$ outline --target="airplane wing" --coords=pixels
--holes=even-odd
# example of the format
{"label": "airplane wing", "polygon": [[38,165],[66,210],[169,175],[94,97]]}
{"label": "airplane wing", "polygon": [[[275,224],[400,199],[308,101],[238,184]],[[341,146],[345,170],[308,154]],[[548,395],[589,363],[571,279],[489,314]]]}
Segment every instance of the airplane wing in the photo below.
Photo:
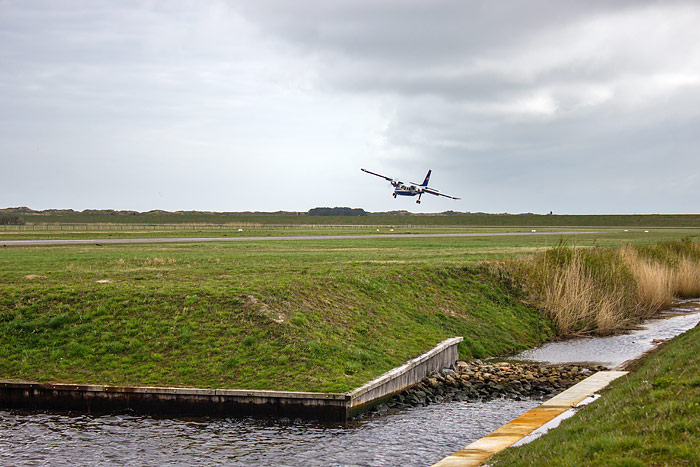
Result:
{"label": "airplane wing", "polygon": [[392,183],[393,184],[401,184],[402,182],[383,175],[376,173],[370,171],[363,168],[361,168],[362,171],[382,178]]}
{"label": "airplane wing", "polygon": [[462,198],[456,197],[441,193],[437,190],[432,188],[425,188],[423,191],[424,193],[438,196],[442,196],[448,198],[458,200]]}

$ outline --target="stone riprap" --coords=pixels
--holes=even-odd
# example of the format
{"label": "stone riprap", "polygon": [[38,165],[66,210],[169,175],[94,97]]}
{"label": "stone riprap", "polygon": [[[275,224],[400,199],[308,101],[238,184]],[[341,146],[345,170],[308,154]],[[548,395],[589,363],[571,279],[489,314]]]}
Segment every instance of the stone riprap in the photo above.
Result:
{"label": "stone riprap", "polygon": [[374,412],[384,412],[392,408],[403,408],[426,405],[453,400],[468,401],[483,401],[503,397],[515,399],[538,397],[546,397],[570,387],[604,367],[597,365],[548,365],[502,362],[488,362],[477,360],[469,362],[458,362],[453,366],[431,374],[416,385],[374,408]]}

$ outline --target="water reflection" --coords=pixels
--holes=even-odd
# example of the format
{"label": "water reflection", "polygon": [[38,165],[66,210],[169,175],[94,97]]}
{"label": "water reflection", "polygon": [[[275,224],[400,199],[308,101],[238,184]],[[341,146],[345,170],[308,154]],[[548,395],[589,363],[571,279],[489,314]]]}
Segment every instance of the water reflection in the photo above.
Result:
{"label": "water reflection", "polygon": [[531,361],[558,364],[567,363],[588,362],[601,364],[611,368],[619,367],[628,360],[637,358],[657,345],[661,341],[670,339],[696,326],[700,321],[700,304],[696,300],[682,302],[661,315],[659,319],[655,319],[645,322],[642,328],[629,333],[615,336],[582,338],[550,343],[538,348],[525,351],[516,356],[515,360]]}

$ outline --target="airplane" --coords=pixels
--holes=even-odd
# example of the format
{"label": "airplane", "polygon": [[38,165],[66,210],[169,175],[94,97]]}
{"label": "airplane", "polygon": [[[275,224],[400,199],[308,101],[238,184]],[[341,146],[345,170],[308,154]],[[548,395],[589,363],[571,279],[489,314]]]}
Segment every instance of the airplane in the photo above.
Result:
{"label": "airplane", "polygon": [[421,204],[421,197],[423,193],[433,195],[446,197],[452,199],[459,200],[460,198],[444,194],[433,188],[429,188],[428,185],[432,170],[429,170],[422,184],[419,184],[415,182],[410,182],[410,185],[406,185],[401,181],[361,168],[363,172],[368,173],[383,178],[391,183],[394,188],[393,195],[394,199],[398,196],[418,196],[417,204]]}

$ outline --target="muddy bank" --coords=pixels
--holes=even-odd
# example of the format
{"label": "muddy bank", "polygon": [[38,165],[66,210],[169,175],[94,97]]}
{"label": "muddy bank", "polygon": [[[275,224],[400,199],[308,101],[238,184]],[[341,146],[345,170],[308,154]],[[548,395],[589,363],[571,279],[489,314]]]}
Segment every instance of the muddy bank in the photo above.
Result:
{"label": "muddy bank", "polygon": [[487,362],[476,360],[469,362],[458,362],[450,368],[445,368],[428,376],[418,384],[374,408],[372,412],[384,412],[393,408],[398,409],[450,401],[486,401],[498,398],[507,398],[518,400],[525,398],[546,397],[562,391],[605,367],[598,365],[576,364],[548,365],[502,362]]}

